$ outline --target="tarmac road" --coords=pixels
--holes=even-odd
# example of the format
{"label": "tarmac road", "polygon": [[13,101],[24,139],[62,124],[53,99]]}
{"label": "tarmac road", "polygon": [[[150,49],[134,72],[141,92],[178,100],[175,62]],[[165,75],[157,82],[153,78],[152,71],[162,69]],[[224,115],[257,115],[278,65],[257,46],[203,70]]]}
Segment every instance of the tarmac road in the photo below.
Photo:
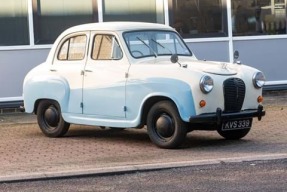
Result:
{"label": "tarmac road", "polygon": [[0,191],[11,191],[32,192],[45,191],[50,192],[67,191],[71,192],[76,191],[102,191],[100,192],[111,191],[124,192],[129,191],[133,192],[137,191],[160,192],[178,191],[183,192],[198,191],[202,192],[221,191],[245,192],[250,191],[254,192],[271,191],[282,192],[287,190],[287,159],[284,160],[260,161],[233,163],[223,163],[212,165],[196,166],[181,168],[168,169],[159,171],[138,172],[114,175],[106,175],[67,179],[56,179],[50,180],[0,184]]}
{"label": "tarmac road", "polygon": [[103,130],[97,127],[73,125],[65,138],[48,138],[43,135],[37,125],[35,116],[24,114],[4,114],[0,115],[0,163],[1,167],[0,172],[0,183],[18,180],[41,179],[59,177],[63,177],[100,174],[105,173],[123,173],[131,171],[153,170],[157,169],[183,167],[187,166],[236,162],[259,160],[282,159],[287,158],[287,109],[286,98],[282,96],[267,97],[265,103],[267,114],[260,123],[254,118],[252,131],[243,139],[238,141],[226,141],[215,132],[211,132],[195,131],[188,134],[185,142],[182,148],[177,150],[168,150],[160,149],[153,145],[149,139],[145,129],[137,130],[136,129],[120,131],[114,130]]}

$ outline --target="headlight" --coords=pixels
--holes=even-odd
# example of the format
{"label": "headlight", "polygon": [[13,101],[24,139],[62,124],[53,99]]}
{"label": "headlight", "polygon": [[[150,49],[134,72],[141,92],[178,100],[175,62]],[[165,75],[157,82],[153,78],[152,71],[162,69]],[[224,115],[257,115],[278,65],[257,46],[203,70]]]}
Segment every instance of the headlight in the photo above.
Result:
{"label": "headlight", "polygon": [[262,88],[265,83],[265,77],[263,73],[261,72],[256,72],[253,76],[253,80],[252,78],[254,86],[254,87],[258,89],[261,88]]}
{"label": "headlight", "polygon": [[208,93],[212,91],[213,87],[213,80],[210,76],[204,75],[200,80],[200,88],[203,93]]}

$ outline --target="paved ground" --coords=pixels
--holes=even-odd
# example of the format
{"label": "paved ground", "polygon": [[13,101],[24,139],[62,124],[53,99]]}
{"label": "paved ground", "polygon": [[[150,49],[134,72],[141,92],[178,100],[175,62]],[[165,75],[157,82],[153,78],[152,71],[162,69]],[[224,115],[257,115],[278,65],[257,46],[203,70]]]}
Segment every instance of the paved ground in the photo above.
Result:
{"label": "paved ground", "polygon": [[4,114],[0,115],[0,163],[1,167],[0,172],[0,182],[16,180],[66,176],[99,173],[105,173],[121,171],[129,171],[158,168],[187,166],[185,165],[210,164],[223,162],[258,160],[287,158],[287,104],[285,95],[276,95],[272,94],[267,96],[265,102],[267,113],[266,117],[260,122],[254,119],[252,131],[243,139],[239,141],[227,141],[222,138],[215,132],[208,132],[196,131],[189,133],[185,142],[182,148],[177,150],[168,150],[160,149],[153,145],[149,139],[145,129],[137,130],[134,129],[121,131],[113,130],[103,130],[99,128],[88,126],[72,125],[66,137],[54,139],[45,137],[40,131],[36,122],[35,116],[24,114]]}

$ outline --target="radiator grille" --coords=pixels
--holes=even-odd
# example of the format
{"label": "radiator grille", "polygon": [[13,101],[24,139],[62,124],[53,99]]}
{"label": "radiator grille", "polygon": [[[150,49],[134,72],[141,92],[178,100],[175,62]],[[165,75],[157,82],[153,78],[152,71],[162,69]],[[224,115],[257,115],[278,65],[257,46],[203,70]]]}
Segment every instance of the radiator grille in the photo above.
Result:
{"label": "radiator grille", "polygon": [[241,109],[244,101],[246,89],[245,84],[241,79],[237,78],[230,78],[226,80],[225,80],[223,85],[224,97],[224,105],[225,107],[224,112],[239,112]]}

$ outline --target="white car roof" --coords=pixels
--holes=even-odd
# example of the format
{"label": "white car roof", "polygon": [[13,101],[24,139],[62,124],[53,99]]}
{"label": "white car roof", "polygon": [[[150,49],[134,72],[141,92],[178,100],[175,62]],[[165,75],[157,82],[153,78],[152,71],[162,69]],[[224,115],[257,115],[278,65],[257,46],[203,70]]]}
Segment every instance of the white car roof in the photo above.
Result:
{"label": "white car roof", "polygon": [[80,31],[96,30],[99,31],[118,31],[135,30],[152,29],[169,30],[173,30],[172,28],[166,25],[153,23],[137,22],[103,22],[101,23],[91,23],[79,25],[72,27],[66,30],[65,33],[70,33]]}

